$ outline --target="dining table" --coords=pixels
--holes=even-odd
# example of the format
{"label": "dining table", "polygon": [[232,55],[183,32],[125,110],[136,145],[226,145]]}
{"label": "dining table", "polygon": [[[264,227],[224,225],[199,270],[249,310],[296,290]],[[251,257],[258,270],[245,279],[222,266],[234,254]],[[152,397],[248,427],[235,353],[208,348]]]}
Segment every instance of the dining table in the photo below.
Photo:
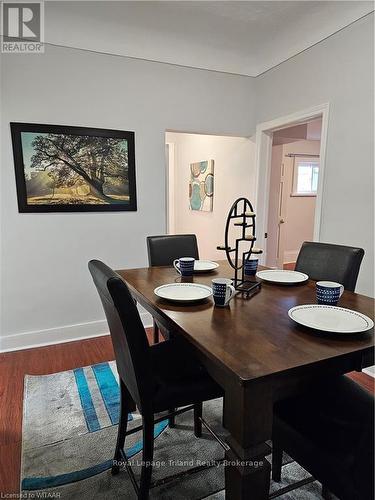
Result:
{"label": "dining table", "polygon": [[[298,285],[282,285],[262,282],[259,292],[247,299],[239,293],[230,302],[228,307],[215,307],[212,298],[193,304],[185,304],[169,302],[158,297],[154,292],[155,288],[168,283],[192,282],[210,286],[213,278],[222,277],[232,279],[234,272],[227,261],[218,261],[219,267],[211,273],[197,274],[190,278],[182,278],[173,267],[153,267],[117,270],[118,274],[126,281],[133,297],[172,335],[181,335],[190,343],[199,359],[211,376],[224,390],[224,424],[227,432],[225,451],[225,491],[227,500],[263,500],[269,497],[270,475],[270,464],[264,457],[269,454],[268,442],[272,436],[273,404],[279,400],[308,392],[310,387],[318,382],[353,371],[359,371],[374,364],[373,328],[366,332],[351,334],[326,333],[299,325],[290,319],[288,312],[292,307],[307,304],[316,304],[316,285],[312,279]],[[360,294],[344,291],[338,306],[362,313],[373,319],[374,315],[374,299]]]}

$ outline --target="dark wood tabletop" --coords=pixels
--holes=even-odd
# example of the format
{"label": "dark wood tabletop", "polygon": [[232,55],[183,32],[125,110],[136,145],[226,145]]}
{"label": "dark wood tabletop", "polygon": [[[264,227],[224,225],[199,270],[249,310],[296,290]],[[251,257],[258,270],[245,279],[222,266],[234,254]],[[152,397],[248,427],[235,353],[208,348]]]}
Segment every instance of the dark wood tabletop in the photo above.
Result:
{"label": "dark wood tabletop", "polygon": [[[291,370],[302,365],[307,365],[358,351],[365,354],[373,350],[373,329],[366,333],[351,335],[324,334],[301,326],[293,322],[288,316],[288,309],[298,305],[316,303],[315,282],[309,281],[305,284],[294,286],[279,285],[263,283],[260,292],[247,300],[238,295],[224,308],[214,307],[213,300],[209,299],[202,303],[191,305],[173,304],[158,298],[153,292],[156,287],[167,283],[191,281],[209,285],[214,277],[232,277],[233,271],[226,261],[222,261],[218,270],[213,273],[195,275],[194,278],[181,278],[172,267],[158,267],[117,271],[131,286],[133,295],[139,299],[140,303],[154,315],[157,309],[160,322],[164,319],[171,324],[208,356],[223,364],[245,383],[249,380]],[[374,299],[358,294],[345,291],[338,305],[360,312],[372,318],[374,317]]]}
{"label": "dark wood tabletop", "polygon": [[[308,391],[318,378],[325,380],[374,364],[373,331],[352,335],[325,334],[297,325],[288,316],[288,310],[297,305],[316,304],[315,283],[311,281],[297,286],[284,286],[263,283],[258,294],[247,300],[238,295],[224,308],[215,307],[212,298],[198,304],[186,305],[169,303],[158,298],[153,292],[156,287],[164,284],[183,281],[172,266],[117,271],[127,282],[133,295],[152,315],[156,320],[168,330],[184,336],[196,349],[197,354],[209,373],[224,389],[224,423],[229,434],[226,440],[225,490],[227,500],[265,500],[269,498],[270,474],[270,465],[264,457],[270,452],[267,442],[272,436],[273,405],[275,401]],[[373,319],[374,313],[374,299],[365,296],[345,291],[338,305],[363,313]],[[213,277],[233,278],[233,270],[224,260],[216,272],[205,274],[200,274],[185,280],[210,285]]]}

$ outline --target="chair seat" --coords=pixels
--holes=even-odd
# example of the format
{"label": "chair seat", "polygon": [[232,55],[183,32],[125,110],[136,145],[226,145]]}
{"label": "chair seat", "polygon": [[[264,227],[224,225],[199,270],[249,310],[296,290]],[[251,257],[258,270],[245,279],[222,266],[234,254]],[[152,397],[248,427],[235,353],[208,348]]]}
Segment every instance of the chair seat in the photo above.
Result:
{"label": "chair seat", "polygon": [[[363,430],[362,415],[370,410],[366,403],[371,397],[355,383],[347,377],[340,377],[329,388],[320,386],[307,394],[300,397],[285,400],[275,405],[275,415],[289,425],[298,432],[309,438],[326,451],[336,451],[349,455],[358,442]],[[350,403],[355,400],[355,405]]]}
{"label": "chair seat", "polygon": [[[349,378],[342,376],[331,382],[320,385],[306,395],[276,403],[274,410],[274,434],[275,442],[320,481],[341,498],[353,500],[357,498],[363,500],[372,498],[373,440],[374,415],[373,410],[374,398]],[[359,457],[363,463],[359,465]]]}
{"label": "chair seat", "polygon": [[219,385],[209,376],[202,365],[197,361],[191,348],[184,340],[176,337],[171,340],[154,345],[150,347],[150,353],[153,373],[156,381],[153,398],[153,406],[155,412],[165,411],[170,408],[179,407],[223,396],[223,391]]}

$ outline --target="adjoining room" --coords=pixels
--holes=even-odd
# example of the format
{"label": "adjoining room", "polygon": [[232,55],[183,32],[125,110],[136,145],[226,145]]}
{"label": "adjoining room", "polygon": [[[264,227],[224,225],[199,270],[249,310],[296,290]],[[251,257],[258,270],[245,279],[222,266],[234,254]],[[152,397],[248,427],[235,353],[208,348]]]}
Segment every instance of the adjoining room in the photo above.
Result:
{"label": "adjoining room", "polygon": [[310,241],[314,239],[315,216],[320,164],[321,136],[322,119],[318,118],[306,123],[281,129],[273,133],[269,195],[267,238],[267,266],[285,269],[294,269],[297,257],[304,241]]}
{"label": "adjoining room", "polygon": [[[242,196],[253,199],[256,188],[255,161],[255,138],[208,135],[174,132],[166,132],[166,138],[168,165],[167,164],[168,178],[167,184],[168,214],[167,228],[168,234],[177,234],[192,233],[196,234],[200,251],[200,256],[204,259],[221,259],[224,255],[211,244],[215,241],[217,246],[223,243],[224,233],[223,222],[234,200]],[[201,169],[194,171],[199,162]]]}

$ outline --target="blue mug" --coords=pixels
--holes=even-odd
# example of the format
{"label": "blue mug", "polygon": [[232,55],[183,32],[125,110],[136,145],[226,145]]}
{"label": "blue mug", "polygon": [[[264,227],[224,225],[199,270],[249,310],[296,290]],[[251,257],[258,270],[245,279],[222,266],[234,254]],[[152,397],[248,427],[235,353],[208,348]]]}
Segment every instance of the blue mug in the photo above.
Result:
{"label": "blue mug", "polygon": [[232,285],[232,280],[224,278],[216,278],[212,280],[213,297],[216,306],[223,307],[227,306],[229,302],[234,296],[236,294],[236,290]]}
{"label": "blue mug", "polygon": [[256,274],[258,266],[258,258],[251,258],[247,260],[246,260],[244,264],[244,275],[247,276],[253,276]]}
{"label": "blue mug", "polygon": [[182,276],[186,277],[189,276],[193,276],[194,272],[194,269],[195,259],[191,257],[184,257],[174,260],[173,265],[177,271]]}
{"label": "blue mug", "polygon": [[316,292],[317,300],[318,304],[322,304],[336,306],[340,298],[344,291],[344,286],[339,283],[328,281],[320,281],[316,283]]}

